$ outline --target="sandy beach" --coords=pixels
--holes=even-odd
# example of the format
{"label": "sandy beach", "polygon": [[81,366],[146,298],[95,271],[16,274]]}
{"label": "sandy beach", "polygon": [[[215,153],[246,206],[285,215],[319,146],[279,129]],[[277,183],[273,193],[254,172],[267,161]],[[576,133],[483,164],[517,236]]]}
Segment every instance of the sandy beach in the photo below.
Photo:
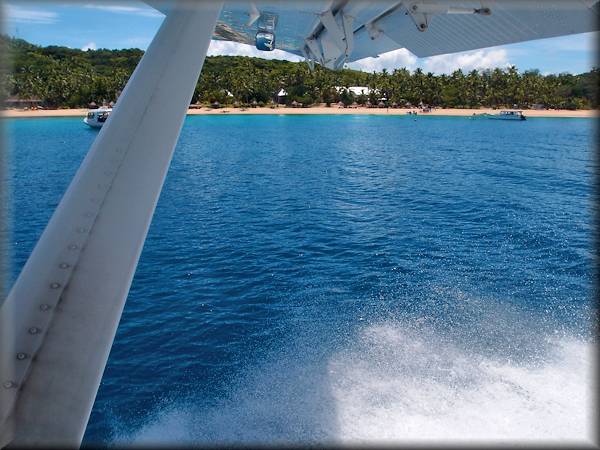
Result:
{"label": "sandy beach", "polygon": [[[253,114],[257,115],[272,114],[288,114],[299,115],[322,114],[350,114],[393,115],[403,115],[412,110],[404,108],[393,109],[389,108],[368,108],[364,107],[352,108],[341,108],[336,106],[328,107],[321,106],[304,108],[295,108],[281,106],[274,108],[267,107],[245,108],[226,108],[214,109],[206,107],[188,109],[188,115]],[[0,117],[8,118],[57,117],[79,116],[83,118],[87,114],[88,109],[64,109],[50,110],[0,110]],[[599,116],[599,110],[523,110],[525,116],[532,117],[586,117],[590,118]],[[443,109],[439,108],[426,113],[416,110],[420,116],[471,116],[475,114],[489,113],[494,114],[499,110],[487,109]]]}

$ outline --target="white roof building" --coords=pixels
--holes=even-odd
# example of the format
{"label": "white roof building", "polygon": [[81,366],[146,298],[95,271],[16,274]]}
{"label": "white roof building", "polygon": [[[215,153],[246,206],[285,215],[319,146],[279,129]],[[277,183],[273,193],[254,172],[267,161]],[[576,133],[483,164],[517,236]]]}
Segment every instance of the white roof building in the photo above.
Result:
{"label": "white roof building", "polygon": [[370,94],[371,90],[371,89],[365,86],[354,86],[346,87],[348,88],[341,86],[342,87],[337,86],[339,87],[335,87],[335,88],[338,93],[345,89],[354,94],[355,96],[364,95],[368,96]]}

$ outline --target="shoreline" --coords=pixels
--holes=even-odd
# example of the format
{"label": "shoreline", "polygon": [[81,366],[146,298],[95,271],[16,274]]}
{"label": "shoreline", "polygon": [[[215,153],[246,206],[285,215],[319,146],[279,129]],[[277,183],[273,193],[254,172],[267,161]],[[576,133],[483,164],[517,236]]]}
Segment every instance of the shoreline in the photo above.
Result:
{"label": "shoreline", "polygon": [[[267,107],[245,108],[227,108],[213,109],[208,107],[188,109],[187,115],[222,115],[226,114],[241,115],[363,115],[406,115],[408,111],[417,111],[419,116],[456,116],[469,117],[473,115],[486,113],[493,114],[499,111],[490,108],[478,109],[461,109],[437,108],[426,114],[415,109],[399,108],[395,109],[389,108],[368,108],[364,107],[352,108],[340,108],[336,106],[328,107],[319,106],[317,107],[300,108],[282,107],[273,108]],[[89,109],[58,109],[56,110],[0,110],[0,118],[31,118],[54,117],[84,117]],[[524,109],[523,114],[528,117],[588,118],[596,118],[600,116],[600,110],[528,110]]]}

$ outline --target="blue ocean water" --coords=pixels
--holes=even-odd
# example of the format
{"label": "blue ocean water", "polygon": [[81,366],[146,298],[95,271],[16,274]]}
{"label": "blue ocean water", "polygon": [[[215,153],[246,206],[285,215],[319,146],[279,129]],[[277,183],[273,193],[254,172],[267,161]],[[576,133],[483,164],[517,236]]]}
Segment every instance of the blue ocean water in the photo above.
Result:
{"label": "blue ocean water", "polygon": [[[162,443],[387,442],[426,440],[474,440],[583,439],[590,436],[592,413],[594,282],[593,220],[594,216],[595,128],[593,119],[531,119],[520,123],[452,117],[318,116],[231,116],[188,116],[148,236],[84,438],[84,444]],[[13,280],[17,274],[97,133],[75,118],[7,120],[11,151],[10,182],[13,193]]]}

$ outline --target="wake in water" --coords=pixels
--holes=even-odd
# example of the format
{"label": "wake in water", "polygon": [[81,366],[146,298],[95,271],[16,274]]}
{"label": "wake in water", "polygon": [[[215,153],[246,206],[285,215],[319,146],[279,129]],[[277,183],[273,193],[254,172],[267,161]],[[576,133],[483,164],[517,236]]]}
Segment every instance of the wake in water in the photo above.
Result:
{"label": "wake in water", "polygon": [[232,384],[226,397],[215,405],[198,407],[193,399],[183,399],[158,411],[145,426],[134,432],[118,433],[115,443],[274,444],[278,443],[385,444],[452,442],[537,442],[585,443],[593,440],[594,341],[565,332],[554,332],[548,324],[542,325],[509,306],[453,293],[454,303],[436,302],[436,309],[445,311],[441,320],[432,315],[396,314],[365,320],[340,339],[340,329],[328,324],[313,327],[300,335],[285,351],[276,351],[269,355],[269,362],[248,369],[246,375]]}
{"label": "wake in water", "polygon": [[339,420],[339,438],[344,441],[455,440],[579,440],[590,436],[592,381],[590,370],[591,349],[589,345],[567,338],[548,343],[554,348],[544,365],[507,364],[482,357],[476,357],[435,336],[422,337],[397,324],[385,323],[365,328],[356,348],[338,355],[331,361],[332,372],[341,374],[331,383]]}

